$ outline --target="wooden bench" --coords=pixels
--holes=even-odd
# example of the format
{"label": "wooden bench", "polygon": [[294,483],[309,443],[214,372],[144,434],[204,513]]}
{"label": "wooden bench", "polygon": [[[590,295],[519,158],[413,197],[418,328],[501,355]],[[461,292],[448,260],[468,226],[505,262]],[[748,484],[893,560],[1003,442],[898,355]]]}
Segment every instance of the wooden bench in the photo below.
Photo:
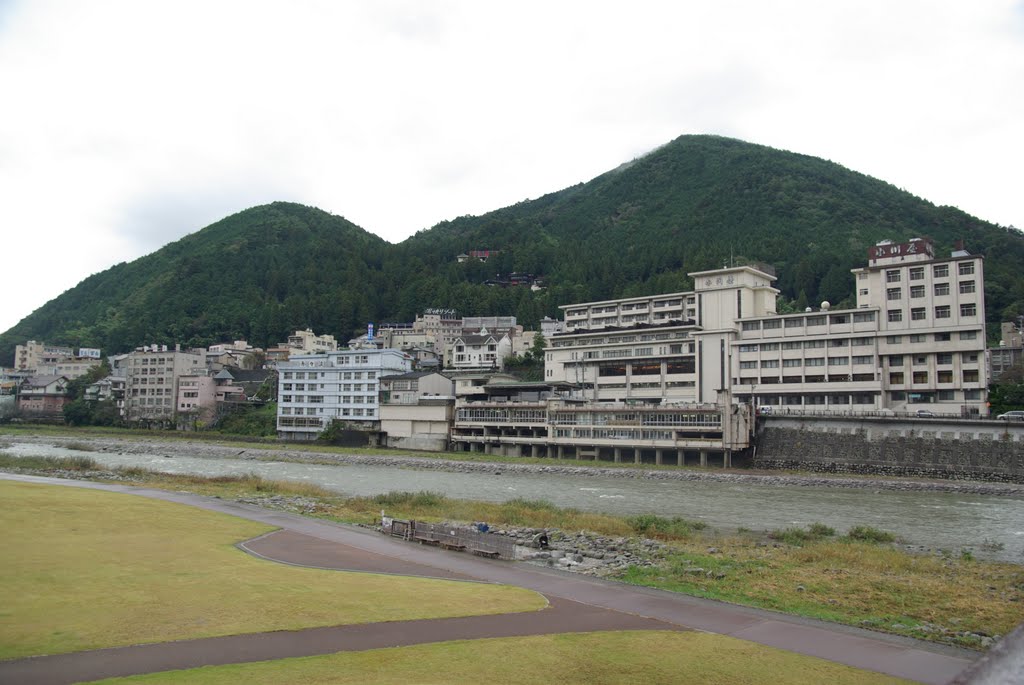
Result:
{"label": "wooden bench", "polygon": [[457,551],[461,551],[466,549],[465,545],[455,542],[447,542],[441,541],[439,543],[441,547],[447,550]]}
{"label": "wooden bench", "polygon": [[433,538],[422,536],[416,536],[412,538],[421,544],[437,546],[441,543]]}
{"label": "wooden bench", "polygon": [[491,558],[497,558],[501,555],[498,551],[478,549],[472,549],[471,552],[472,554],[484,557]]}

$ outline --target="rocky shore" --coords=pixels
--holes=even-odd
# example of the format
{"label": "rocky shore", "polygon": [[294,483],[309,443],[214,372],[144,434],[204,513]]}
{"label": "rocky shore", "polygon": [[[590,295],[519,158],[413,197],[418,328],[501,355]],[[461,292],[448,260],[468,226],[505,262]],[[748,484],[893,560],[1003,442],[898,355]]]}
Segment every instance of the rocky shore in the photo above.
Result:
{"label": "rocky shore", "polygon": [[15,442],[51,445],[85,451],[143,454],[218,459],[228,458],[257,460],[367,465],[464,473],[522,473],[591,476],[668,481],[705,481],[728,482],[766,486],[790,486],[902,491],[927,491],[1012,496],[1024,495],[1024,485],[973,481],[954,481],[892,478],[824,476],[819,474],[804,474],[701,470],[693,468],[673,469],[610,468],[594,465],[574,466],[465,461],[444,458],[408,457],[385,454],[347,454],[336,452],[309,451],[290,446],[275,447],[268,449],[245,444],[217,444],[196,440],[154,440],[89,436],[45,436],[19,435],[0,438],[0,447]]}

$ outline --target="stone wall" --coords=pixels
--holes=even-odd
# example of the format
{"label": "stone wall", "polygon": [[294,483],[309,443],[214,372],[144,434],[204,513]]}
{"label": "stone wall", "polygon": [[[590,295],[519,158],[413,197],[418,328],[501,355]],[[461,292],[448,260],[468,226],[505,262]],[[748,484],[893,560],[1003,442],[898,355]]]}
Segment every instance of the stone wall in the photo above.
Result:
{"label": "stone wall", "polygon": [[755,468],[776,469],[793,469],[821,472],[882,475],[1024,483],[1024,442],[1017,427],[1007,428],[992,423],[978,427],[974,422],[957,425],[907,421],[887,423],[880,419],[869,421],[816,420],[808,418],[799,420],[767,421],[758,435],[756,452],[751,465]]}

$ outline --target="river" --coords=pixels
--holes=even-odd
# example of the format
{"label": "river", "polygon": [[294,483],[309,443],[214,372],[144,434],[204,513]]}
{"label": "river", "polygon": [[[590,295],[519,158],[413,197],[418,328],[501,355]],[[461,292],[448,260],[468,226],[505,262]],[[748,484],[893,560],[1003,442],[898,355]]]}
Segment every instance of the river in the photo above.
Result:
{"label": "river", "polygon": [[893,532],[906,544],[929,549],[944,549],[956,554],[968,548],[975,556],[1024,563],[1024,497],[917,491],[902,491],[773,485],[706,481],[665,481],[542,473],[500,472],[470,473],[352,464],[329,465],[225,458],[205,458],[74,450],[43,444],[15,443],[4,451],[17,456],[89,456],[105,467],[138,466],[162,472],[208,476],[254,473],[269,479],[310,482],[345,495],[372,495],[393,491],[435,491],[451,497],[500,502],[515,498],[547,500],[559,506],[616,514],[654,513],[700,520],[725,533],[742,527],[761,531],[821,522],[843,532],[855,525],[867,525]]}

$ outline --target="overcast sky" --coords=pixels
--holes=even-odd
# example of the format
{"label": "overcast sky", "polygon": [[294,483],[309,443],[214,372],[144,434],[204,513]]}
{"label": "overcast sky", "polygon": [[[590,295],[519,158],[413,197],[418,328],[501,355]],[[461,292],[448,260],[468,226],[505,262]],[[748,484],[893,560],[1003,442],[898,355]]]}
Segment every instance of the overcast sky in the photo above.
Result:
{"label": "overcast sky", "polygon": [[590,179],[683,134],[713,133],[825,158],[997,224],[1024,227],[1024,1],[653,2],[426,2],[345,2],[0,0],[0,332],[94,272],[137,258],[240,209],[281,199],[315,205],[394,242],[446,219],[491,210]]}

